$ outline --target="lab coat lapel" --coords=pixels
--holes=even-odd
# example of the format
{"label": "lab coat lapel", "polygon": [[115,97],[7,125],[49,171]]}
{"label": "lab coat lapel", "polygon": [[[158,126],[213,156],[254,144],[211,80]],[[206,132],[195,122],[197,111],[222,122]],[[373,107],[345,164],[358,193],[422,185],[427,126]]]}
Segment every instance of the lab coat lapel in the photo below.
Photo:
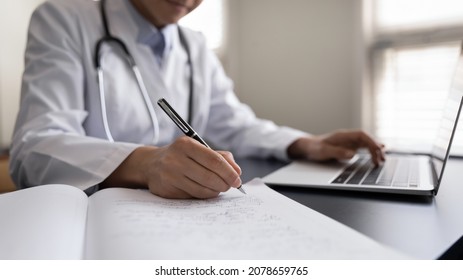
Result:
{"label": "lab coat lapel", "polygon": [[[157,100],[163,96],[167,89],[163,74],[163,70],[158,64],[151,49],[148,45],[138,42],[138,36],[140,32],[140,27],[136,20],[143,20],[132,5],[127,1],[122,1],[112,1],[113,5],[108,5],[108,10],[110,25],[110,30],[114,36],[120,38],[126,45],[140,71],[149,95],[153,104],[155,104]],[[111,18],[113,19],[111,23]]]}

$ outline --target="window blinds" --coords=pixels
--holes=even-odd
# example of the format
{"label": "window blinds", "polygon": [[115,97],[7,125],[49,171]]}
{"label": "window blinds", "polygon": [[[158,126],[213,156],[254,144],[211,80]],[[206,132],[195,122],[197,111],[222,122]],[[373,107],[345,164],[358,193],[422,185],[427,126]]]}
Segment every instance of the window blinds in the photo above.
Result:
{"label": "window blinds", "polygon": [[[460,43],[463,38],[463,1],[445,0],[438,1],[416,0],[373,0],[372,24],[374,32],[371,46],[373,78],[372,96],[373,104],[372,116],[375,135],[390,148],[420,152],[429,152],[435,139],[442,115],[442,111],[446,103],[460,50]],[[461,124],[454,143],[453,154],[463,155],[462,129]]]}

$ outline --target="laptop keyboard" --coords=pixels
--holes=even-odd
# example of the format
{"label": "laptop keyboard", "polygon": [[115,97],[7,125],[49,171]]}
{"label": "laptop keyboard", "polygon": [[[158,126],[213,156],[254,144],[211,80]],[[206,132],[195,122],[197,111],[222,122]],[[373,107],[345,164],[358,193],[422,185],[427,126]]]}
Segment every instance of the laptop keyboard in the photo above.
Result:
{"label": "laptop keyboard", "polygon": [[346,167],[342,173],[331,182],[337,184],[352,184],[356,185],[360,184],[365,185],[391,186],[404,187],[417,187],[419,183],[418,164],[417,160],[410,158],[389,158],[381,165],[376,167],[372,162],[370,158],[365,156],[366,157],[361,157],[350,165]]}

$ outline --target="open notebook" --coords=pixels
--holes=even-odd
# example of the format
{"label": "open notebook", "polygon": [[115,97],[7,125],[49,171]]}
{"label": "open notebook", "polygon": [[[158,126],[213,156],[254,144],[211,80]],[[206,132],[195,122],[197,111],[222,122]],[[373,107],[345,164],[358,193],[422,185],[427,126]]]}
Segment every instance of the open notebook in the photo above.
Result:
{"label": "open notebook", "polygon": [[160,198],[144,190],[117,188],[101,190],[88,198],[83,192],[76,188],[64,185],[45,185],[0,195],[0,259],[212,259],[399,259],[405,259],[409,257],[380,244],[344,225],[304,206],[270,189],[258,178],[246,184],[247,196],[234,189],[213,199],[203,200],[190,199],[184,200],[172,200]]}

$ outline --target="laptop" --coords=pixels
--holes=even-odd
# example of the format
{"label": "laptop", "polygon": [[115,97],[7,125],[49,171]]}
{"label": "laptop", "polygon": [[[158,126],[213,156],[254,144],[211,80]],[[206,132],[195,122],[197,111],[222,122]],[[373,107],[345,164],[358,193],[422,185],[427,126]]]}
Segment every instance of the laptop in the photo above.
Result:
{"label": "laptop", "polygon": [[430,154],[409,154],[405,153],[387,154],[385,163],[375,168],[368,154],[359,154],[347,162],[321,163],[302,161],[295,161],[263,178],[264,182],[271,186],[284,186],[346,190],[433,196],[437,194],[442,179],[463,104],[463,51],[460,56],[453,80],[436,139]]}

